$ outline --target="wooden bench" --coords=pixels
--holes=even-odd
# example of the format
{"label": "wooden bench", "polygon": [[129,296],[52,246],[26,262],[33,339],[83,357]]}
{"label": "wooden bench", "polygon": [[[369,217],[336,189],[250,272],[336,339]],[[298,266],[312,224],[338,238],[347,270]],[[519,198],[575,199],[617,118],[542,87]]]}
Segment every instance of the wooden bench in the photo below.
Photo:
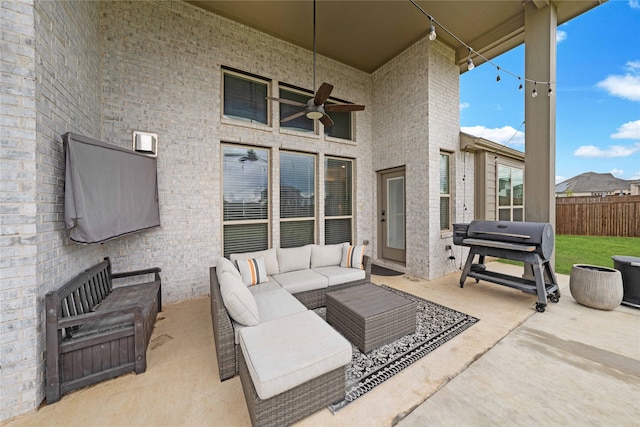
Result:
{"label": "wooden bench", "polygon": [[[82,272],[59,289],[46,294],[46,381],[46,399],[48,403],[56,402],[65,394],[73,390],[132,371],[138,374],[146,371],[146,351],[158,312],[162,311],[160,267],[121,273],[112,273],[109,257],[102,262]],[[131,284],[114,288],[111,280],[153,274],[155,279],[151,282]]]}

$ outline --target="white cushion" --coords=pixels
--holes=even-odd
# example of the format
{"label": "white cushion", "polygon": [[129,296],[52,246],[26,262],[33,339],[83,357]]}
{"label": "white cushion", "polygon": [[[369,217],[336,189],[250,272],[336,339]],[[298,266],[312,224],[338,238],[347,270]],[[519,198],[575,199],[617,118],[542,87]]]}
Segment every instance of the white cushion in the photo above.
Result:
{"label": "white cushion", "polygon": [[310,268],[311,251],[311,245],[305,245],[305,246],[293,248],[276,248],[279,268],[279,273],[284,273],[292,271],[308,269]]}
{"label": "white cushion", "polygon": [[312,270],[327,277],[329,283],[329,287],[349,282],[365,279],[366,274],[364,270],[337,266],[329,266],[325,267],[319,267]]}
{"label": "white cushion", "polygon": [[252,286],[269,281],[266,271],[264,258],[261,256],[256,258],[240,259],[236,261],[242,277],[242,281],[248,286]]}
{"label": "white cushion", "polygon": [[351,361],[352,347],[350,343],[312,311],[305,311],[262,323],[255,327],[241,329],[240,334],[240,345],[254,386],[259,397],[264,400],[291,389],[319,376],[344,366]]}
{"label": "white cushion", "polygon": [[[255,298],[261,323],[267,322],[274,319],[305,311],[308,311],[304,305],[288,292],[278,286],[278,289],[273,290],[266,292],[264,291],[256,293],[252,292]],[[248,327],[234,321],[235,337],[235,343],[239,345],[239,331],[243,328]],[[255,288],[259,286],[249,288],[251,292]]]}
{"label": "white cushion", "polygon": [[307,268],[306,270],[301,270],[293,271],[272,276],[272,279],[276,281],[287,291],[291,293],[296,293],[309,290],[320,289],[328,287],[328,278]]}
{"label": "white cushion", "polygon": [[278,261],[275,248],[267,250],[234,254],[230,254],[230,260],[235,263],[240,259],[245,259],[263,257],[265,261],[265,265],[268,275],[278,274],[279,270]]}
{"label": "white cushion", "polygon": [[241,324],[252,326],[259,324],[259,317],[257,305],[254,297],[241,279],[237,277],[231,272],[223,272],[219,278],[221,295],[222,295],[223,303],[232,319]]}
{"label": "white cushion", "polygon": [[345,245],[343,249],[343,254],[340,266],[343,267],[352,268],[363,269],[364,246],[362,245],[351,246]]}
{"label": "white cushion", "polygon": [[330,266],[339,266],[341,262],[343,254],[343,247],[346,244],[337,244],[333,245],[312,245],[311,258],[311,262],[310,264],[311,268]]}
{"label": "white cushion", "polygon": [[219,257],[216,263],[216,272],[219,279],[222,273],[226,271],[230,272],[236,276],[236,277],[241,278],[241,274],[233,263],[228,259],[224,257]]}

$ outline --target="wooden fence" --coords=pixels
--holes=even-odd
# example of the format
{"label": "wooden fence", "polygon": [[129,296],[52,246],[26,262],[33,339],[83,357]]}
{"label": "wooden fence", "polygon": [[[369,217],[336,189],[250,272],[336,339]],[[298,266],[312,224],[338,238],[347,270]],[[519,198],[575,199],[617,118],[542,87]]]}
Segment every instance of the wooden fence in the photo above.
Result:
{"label": "wooden fence", "polygon": [[578,235],[635,237],[640,237],[640,196],[625,196],[591,197],[566,197],[556,198],[556,234]]}

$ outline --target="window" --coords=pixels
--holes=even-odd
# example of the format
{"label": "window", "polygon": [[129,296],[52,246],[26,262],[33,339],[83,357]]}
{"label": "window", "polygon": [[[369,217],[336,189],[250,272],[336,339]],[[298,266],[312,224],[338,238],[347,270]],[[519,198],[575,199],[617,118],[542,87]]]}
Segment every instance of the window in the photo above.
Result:
{"label": "window", "polygon": [[450,153],[440,152],[440,228],[441,231],[451,230],[451,196],[450,173],[450,163],[451,157]]}
{"label": "window", "polygon": [[223,113],[224,117],[256,123],[268,124],[269,110],[268,100],[266,98],[269,92],[269,81],[262,77],[246,73],[224,69],[223,74]]}
{"label": "window", "polygon": [[269,159],[268,150],[259,148],[252,148],[228,145],[223,145],[223,246],[225,258],[234,253],[263,250],[269,248]]}
{"label": "window", "polygon": [[[330,112],[327,113],[334,123],[333,126],[327,127],[324,128],[325,135],[332,137],[349,140],[352,140],[352,112]],[[325,105],[335,104],[336,102],[327,101]]]}
{"label": "window", "polygon": [[[304,115],[303,115],[287,122],[281,123],[279,127],[283,128],[294,129],[299,131],[308,132],[315,132],[315,121],[309,119]],[[280,88],[279,93],[280,98],[286,99],[306,104],[309,99],[313,97],[313,93]],[[280,103],[280,121],[290,116],[303,111],[303,107],[296,106]]]}
{"label": "window", "polygon": [[315,242],[315,156],[306,154],[281,152],[280,157],[280,244],[281,248],[297,247]]}
{"label": "window", "polygon": [[505,221],[524,221],[524,175],[522,169],[502,165],[498,165],[498,219]]}
{"label": "window", "polygon": [[325,244],[334,244],[352,241],[352,226],[353,222],[352,205],[352,185],[353,163],[351,160],[325,157]]}

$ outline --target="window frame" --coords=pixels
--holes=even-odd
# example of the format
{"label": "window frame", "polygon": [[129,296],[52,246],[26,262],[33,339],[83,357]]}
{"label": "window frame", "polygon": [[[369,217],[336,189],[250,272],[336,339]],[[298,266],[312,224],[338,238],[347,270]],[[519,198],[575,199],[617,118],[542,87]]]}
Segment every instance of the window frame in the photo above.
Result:
{"label": "window frame", "polygon": [[[288,247],[283,245],[282,223],[303,222],[307,222],[312,221],[313,241],[307,244],[315,244],[317,240],[318,208],[317,202],[318,198],[318,156],[313,153],[302,152],[296,151],[282,150],[279,154],[280,159],[279,170],[280,195],[278,220],[280,224],[280,247]],[[282,212],[283,206],[283,199],[282,194],[283,184],[282,180],[283,176],[282,159],[283,155],[301,156],[310,157],[313,161],[313,169],[312,176],[314,181],[312,185],[313,189],[313,216],[295,217],[284,217]]]}
{"label": "window frame", "polygon": [[[328,221],[341,220],[349,219],[350,223],[350,231],[349,242],[353,243],[354,239],[355,227],[355,182],[354,178],[355,174],[355,159],[336,156],[324,156],[324,178],[323,176],[324,194],[325,200],[323,201],[324,207],[323,225],[325,232],[325,244],[331,244],[337,242],[331,242],[327,243],[327,235],[326,230]],[[350,177],[350,213],[347,215],[328,215],[327,212],[327,183],[329,180],[328,170],[329,170],[327,162],[330,160],[349,162],[351,166]]]}
{"label": "window frame", "polygon": [[245,117],[225,114],[225,100],[226,96],[225,91],[225,76],[228,75],[238,78],[258,83],[264,84],[266,87],[266,95],[269,96],[271,94],[272,80],[268,78],[255,74],[236,69],[230,67],[222,66],[221,69],[221,104],[220,113],[222,119],[245,125],[260,126],[271,127],[272,119],[272,109],[271,102],[265,98],[266,118],[266,123]]}
{"label": "window frame", "polygon": [[[444,233],[452,231],[453,216],[452,207],[452,189],[453,189],[451,177],[452,177],[452,163],[453,153],[445,150],[440,150],[439,153],[439,228],[441,233]],[[447,158],[447,171],[446,182],[447,192],[442,192],[442,164],[443,156]],[[447,221],[447,227],[443,229],[442,206],[443,200],[447,200],[447,212],[448,216]]]}
{"label": "window frame", "polygon": [[[271,235],[272,223],[271,211],[272,207],[272,197],[271,193],[272,189],[271,181],[273,172],[272,163],[271,149],[267,147],[247,145],[223,142],[220,145],[222,163],[221,174],[221,193],[222,198],[221,209],[221,237],[222,254],[229,255],[225,253],[225,230],[226,226],[266,224],[266,249],[272,247]],[[252,219],[237,219],[225,220],[225,207],[224,203],[225,193],[225,179],[224,164],[225,148],[228,147],[250,150],[258,150],[265,151],[267,155],[267,169],[266,173],[267,177],[266,181],[267,187],[266,191],[267,195],[266,218]],[[252,252],[257,249],[251,248],[240,252]]]}
{"label": "window frame", "polygon": [[[523,222],[525,217],[525,208],[524,195],[525,191],[524,184],[524,168],[519,167],[512,165],[497,162],[496,165],[496,220],[500,220],[500,215],[501,211],[509,211],[509,221]],[[509,191],[510,193],[508,205],[500,205],[500,184],[501,178],[500,171],[501,167],[509,170]],[[513,173],[514,169],[520,171],[522,176],[522,204],[518,205],[514,205],[514,194],[515,196]],[[522,219],[518,221],[514,220],[514,209],[522,209]]]}

